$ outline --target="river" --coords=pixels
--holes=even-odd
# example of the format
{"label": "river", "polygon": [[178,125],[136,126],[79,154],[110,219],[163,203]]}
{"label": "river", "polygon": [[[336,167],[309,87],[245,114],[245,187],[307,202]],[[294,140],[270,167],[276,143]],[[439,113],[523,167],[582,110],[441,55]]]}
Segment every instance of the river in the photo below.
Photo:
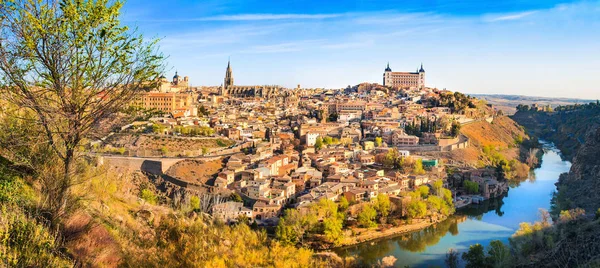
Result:
{"label": "river", "polygon": [[534,170],[529,179],[511,187],[504,197],[486,201],[480,205],[476,205],[459,210],[455,215],[444,221],[420,231],[385,239],[365,243],[336,250],[340,256],[359,256],[369,264],[375,264],[384,257],[392,255],[397,258],[395,265],[400,268],[407,265],[411,267],[429,267],[434,266],[445,267],[444,261],[447,250],[453,248],[460,252],[466,251],[470,245],[478,243],[487,246],[491,240],[500,240],[507,243],[509,237],[518,229],[520,222],[533,222],[539,219],[539,209],[549,209],[552,193],[556,188],[554,184],[558,179],[560,174],[569,171],[571,163],[561,159],[557,148],[545,144],[541,167]]}

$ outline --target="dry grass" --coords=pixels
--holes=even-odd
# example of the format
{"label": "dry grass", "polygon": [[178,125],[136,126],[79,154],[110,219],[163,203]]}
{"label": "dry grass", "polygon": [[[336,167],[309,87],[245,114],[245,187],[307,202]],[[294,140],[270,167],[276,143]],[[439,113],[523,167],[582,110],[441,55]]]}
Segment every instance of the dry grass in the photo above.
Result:
{"label": "dry grass", "polygon": [[181,137],[165,136],[145,135],[137,136],[130,134],[118,134],[110,137],[107,141],[107,143],[116,148],[127,148],[131,150],[141,150],[158,151],[165,148],[170,152],[201,151],[204,148],[209,149],[226,147],[235,144],[235,142],[226,138],[191,138]]}
{"label": "dry grass", "polygon": [[523,129],[514,121],[507,117],[500,117],[495,119],[493,123],[489,123],[485,121],[478,122],[467,125],[462,128],[460,131],[470,139],[470,144],[477,147],[492,146],[496,148],[508,148],[513,146],[518,136],[526,138],[527,136]]}
{"label": "dry grass", "polygon": [[166,171],[166,174],[188,182],[199,183],[205,184],[223,168],[223,163],[219,160],[215,160],[207,162],[199,160],[185,160],[177,163],[171,167]]}
{"label": "dry grass", "polygon": [[[142,174],[125,172],[115,169],[108,169],[103,167],[95,168],[91,167],[90,175],[91,179],[85,183],[74,187],[74,192],[82,198],[81,204],[82,208],[66,220],[65,232],[70,235],[66,246],[72,254],[86,266],[94,266],[101,263],[103,267],[116,267],[122,263],[125,252],[134,252],[141,249],[144,244],[154,239],[154,228],[170,211],[167,207],[151,205],[138,198],[138,194],[141,184],[147,183],[147,179]],[[150,221],[136,216],[139,210],[150,211],[154,218]]]}

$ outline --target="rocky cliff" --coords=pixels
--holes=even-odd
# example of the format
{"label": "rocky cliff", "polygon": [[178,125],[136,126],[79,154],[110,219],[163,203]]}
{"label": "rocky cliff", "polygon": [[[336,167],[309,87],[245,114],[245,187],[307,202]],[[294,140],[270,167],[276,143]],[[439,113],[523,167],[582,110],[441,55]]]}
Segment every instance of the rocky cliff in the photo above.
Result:
{"label": "rocky cliff", "polygon": [[525,111],[520,111],[510,117],[524,127],[530,135],[552,142],[560,149],[565,158],[571,160],[585,141],[586,135],[592,130],[600,126],[600,106],[596,105],[588,105],[581,108],[572,110],[549,112]]}
{"label": "rocky cliff", "polygon": [[589,130],[586,136],[584,144],[580,146],[573,159],[573,164],[569,172],[561,175],[557,187],[558,191],[553,199],[553,214],[557,215],[562,210],[572,209],[577,207],[585,209],[587,214],[594,214],[600,207],[600,127]]}

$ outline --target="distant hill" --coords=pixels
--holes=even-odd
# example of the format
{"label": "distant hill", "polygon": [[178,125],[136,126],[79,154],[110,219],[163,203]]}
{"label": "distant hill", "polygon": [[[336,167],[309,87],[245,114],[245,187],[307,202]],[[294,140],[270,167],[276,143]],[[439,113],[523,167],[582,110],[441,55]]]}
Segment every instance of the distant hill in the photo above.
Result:
{"label": "distant hill", "polygon": [[486,100],[490,104],[494,105],[497,109],[501,110],[507,114],[514,114],[516,111],[516,106],[520,104],[525,104],[530,105],[532,104],[547,105],[554,107],[561,105],[580,104],[584,104],[592,102],[596,102],[596,100],[587,99],[565,98],[539,97],[532,96],[514,95],[492,94],[471,94],[471,96]]}

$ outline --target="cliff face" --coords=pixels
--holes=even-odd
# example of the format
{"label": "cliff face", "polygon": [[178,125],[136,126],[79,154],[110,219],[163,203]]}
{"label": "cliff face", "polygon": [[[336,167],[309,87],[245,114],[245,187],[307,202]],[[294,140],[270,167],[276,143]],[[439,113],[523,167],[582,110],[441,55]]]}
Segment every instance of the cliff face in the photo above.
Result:
{"label": "cliff face", "polygon": [[555,215],[561,210],[571,209],[577,207],[585,209],[587,214],[595,213],[600,207],[600,127],[590,130],[586,136],[586,142],[580,146],[573,159],[573,164],[569,172],[562,175],[561,176],[557,185],[558,192],[553,199],[553,211]]}
{"label": "cliff face", "polygon": [[569,111],[560,111],[549,113],[544,112],[520,111],[510,117],[524,127],[530,135],[552,142],[559,148],[566,159],[572,160],[575,155],[583,144],[588,133],[592,130],[600,126],[600,108],[596,107],[588,109],[581,109]]}

